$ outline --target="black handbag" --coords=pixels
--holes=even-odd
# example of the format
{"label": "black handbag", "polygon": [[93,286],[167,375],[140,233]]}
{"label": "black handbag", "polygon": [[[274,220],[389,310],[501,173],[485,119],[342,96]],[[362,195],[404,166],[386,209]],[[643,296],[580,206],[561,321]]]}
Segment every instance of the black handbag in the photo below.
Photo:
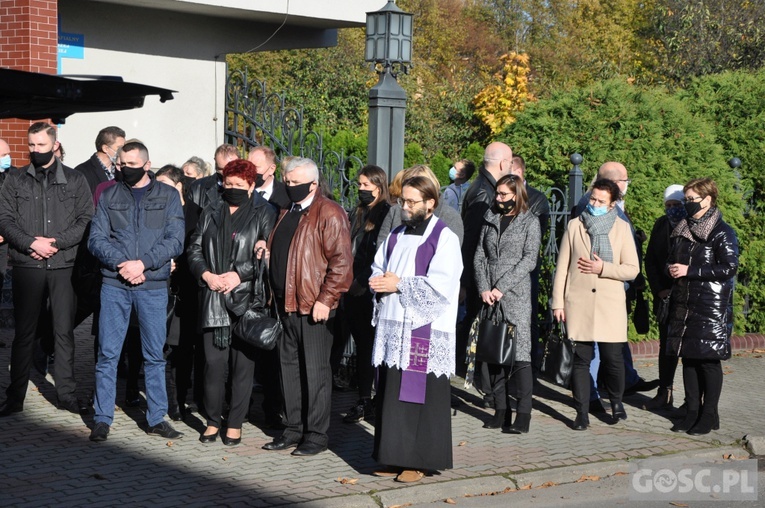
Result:
{"label": "black handbag", "polygon": [[505,322],[499,308],[499,303],[491,307],[486,306],[481,310],[475,359],[485,363],[512,367],[515,359],[516,337],[516,325]]}
{"label": "black handbag", "polygon": [[[253,290],[256,294],[262,288],[263,299],[253,297],[253,303],[240,318],[233,329],[233,334],[247,345],[266,350],[273,350],[283,333],[283,327],[277,311],[275,299],[268,289],[267,276],[264,276],[266,261],[262,260],[256,260],[256,279],[253,283]],[[271,308],[264,302],[271,301]]]}
{"label": "black handbag", "polygon": [[643,292],[639,290],[635,302],[635,307],[633,313],[633,323],[638,334],[644,334],[648,333],[650,328],[649,317],[649,311],[648,304],[644,297]]}
{"label": "black handbag", "polygon": [[560,333],[556,333],[554,326],[550,331],[546,337],[544,354],[540,370],[540,377],[549,382],[567,389],[570,388],[574,356],[575,343],[566,336],[565,324],[560,323]]}

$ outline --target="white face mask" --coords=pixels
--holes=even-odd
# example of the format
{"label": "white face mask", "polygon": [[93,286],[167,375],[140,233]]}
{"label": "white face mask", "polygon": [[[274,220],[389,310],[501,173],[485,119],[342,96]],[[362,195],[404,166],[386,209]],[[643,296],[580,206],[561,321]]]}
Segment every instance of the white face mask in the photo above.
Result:
{"label": "white face mask", "polygon": [[626,196],[629,183],[630,182],[625,182],[625,184],[624,189],[622,193],[622,197],[625,196]]}
{"label": "white face mask", "polygon": [[3,172],[10,168],[12,162],[10,154],[8,154],[0,158],[0,172]]}

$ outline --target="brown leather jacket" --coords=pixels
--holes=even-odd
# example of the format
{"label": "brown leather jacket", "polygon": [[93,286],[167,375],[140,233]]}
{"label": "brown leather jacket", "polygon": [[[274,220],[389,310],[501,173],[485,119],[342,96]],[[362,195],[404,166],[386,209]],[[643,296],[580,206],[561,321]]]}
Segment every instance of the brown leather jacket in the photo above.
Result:
{"label": "brown leather jacket", "polygon": [[[351,252],[351,246],[349,222],[347,214],[339,205],[317,193],[307,212],[302,215],[290,246],[287,267],[287,279],[285,283],[285,312],[297,312],[303,315],[310,315],[314,304],[317,300],[332,309],[337,308],[342,294],[348,290],[353,279],[353,256]],[[282,210],[274,230],[276,231],[288,210]],[[268,244],[269,251],[274,235],[272,231]]]}

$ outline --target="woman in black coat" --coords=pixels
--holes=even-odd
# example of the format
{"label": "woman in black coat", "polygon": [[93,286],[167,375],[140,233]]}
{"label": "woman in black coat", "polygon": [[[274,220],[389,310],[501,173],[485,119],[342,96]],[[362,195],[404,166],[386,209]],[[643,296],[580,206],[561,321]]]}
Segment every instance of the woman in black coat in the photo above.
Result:
{"label": "woman in black coat", "polygon": [[692,180],[684,186],[685,206],[688,215],[672,232],[670,253],[667,264],[667,273],[675,280],[671,294],[671,306],[668,330],[668,352],[683,359],[683,376],[687,409],[686,417],[670,429],[675,432],[687,432],[693,435],[706,434],[719,427],[718,404],[723,382],[721,362],[731,357],[730,339],[733,325],[733,300],[734,280],[738,267],[738,241],[734,231],[722,218],[722,214],[716,206],[718,190],[714,181],[708,178]]}
{"label": "woman in black coat", "polygon": [[205,357],[205,374],[204,403],[207,415],[207,428],[199,438],[204,443],[214,442],[221,427],[227,364],[231,374],[231,399],[227,430],[222,439],[224,445],[235,445],[241,442],[241,427],[247,416],[254,372],[253,353],[232,340],[232,331],[238,319],[245,313],[253,298],[266,298],[263,294],[253,295],[252,281],[256,270],[255,249],[258,242],[267,240],[276,219],[276,210],[258,194],[253,195],[257,173],[254,165],[250,161],[237,159],[228,163],[223,171],[223,185],[222,200],[213,201],[203,211],[187,252],[190,272],[201,286],[198,329],[203,335]]}
{"label": "woman in black coat", "polygon": [[672,233],[674,229],[687,215],[684,206],[683,185],[674,184],[667,187],[664,193],[664,203],[665,213],[656,220],[651,233],[644,260],[645,271],[653,297],[653,305],[658,324],[660,341],[660,348],[658,357],[659,371],[659,388],[655,397],[644,404],[643,408],[650,410],[665,408],[671,408],[673,404],[673,383],[678,363],[678,357],[667,353],[667,325],[668,315],[662,315],[661,310],[669,300],[674,279],[664,272],[669,254]]}
{"label": "woman in black coat", "polygon": [[374,420],[374,406],[371,401],[371,394],[375,371],[372,365],[372,349],[374,341],[375,330],[372,325],[373,295],[369,288],[369,278],[372,272],[372,264],[377,251],[380,228],[390,209],[387,176],[382,168],[372,165],[367,165],[361,169],[358,176],[359,188],[359,203],[351,218],[352,251],[354,256],[353,271],[354,279],[348,292],[344,297],[344,308],[350,330],[356,344],[358,388],[359,399],[342,420],[346,423],[354,423],[363,419]]}

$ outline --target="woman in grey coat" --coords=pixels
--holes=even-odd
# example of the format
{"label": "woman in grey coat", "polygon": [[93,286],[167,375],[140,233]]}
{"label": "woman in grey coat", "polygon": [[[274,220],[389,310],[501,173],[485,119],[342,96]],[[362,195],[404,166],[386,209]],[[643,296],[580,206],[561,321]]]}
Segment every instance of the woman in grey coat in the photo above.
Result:
{"label": "woman in grey coat", "polygon": [[[541,233],[538,219],[529,210],[527,193],[523,181],[515,175],[506,175],[498,180],[494,206],[486,212],[474,261],[476,285],[484,305],[497,307],[505,322],[515,325],[516,331],[515,361],[513,366],[488,365],[496,412],[493,418],[485,424],[484,428],[497,428],[504,426],[503,432],[517,434],[529,432],[533,382],[531,366],[531,274],[537,263],[541,241]],[[506,386],[511,376],[515,376],[517,389],[517,413],[515,421],[510,426],[511,412],[507,410]]]}

